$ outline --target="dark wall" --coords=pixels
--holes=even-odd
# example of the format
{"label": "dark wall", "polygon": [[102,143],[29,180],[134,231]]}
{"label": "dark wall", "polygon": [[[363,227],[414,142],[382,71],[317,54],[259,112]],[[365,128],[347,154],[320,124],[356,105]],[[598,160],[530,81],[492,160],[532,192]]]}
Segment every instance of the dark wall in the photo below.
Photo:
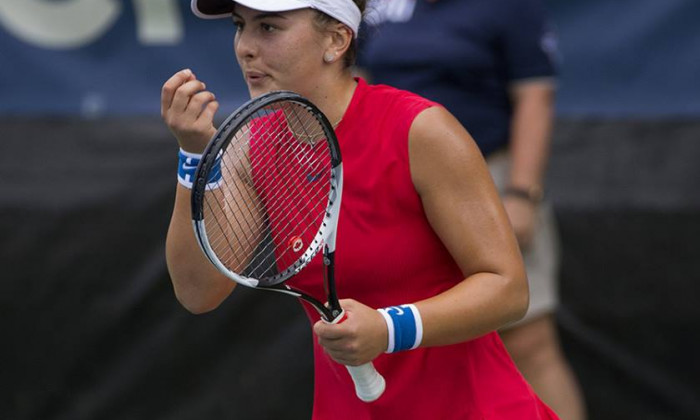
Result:
{"label": "dark wall", "polygon": [[18,420],[41,419],[175,419],[234,418],[239,419],[308,418],[311,405],[312,371],[310,331],[305,315],[295,300],[276,294],[245,290],[237,291],[214,312],[196,316],[185,311],[175,299],[165,265],[164,242],[175,190],[176,146],[159,118],[80,121],[62,118],[1,118],[2,148],[0,214],[2,280],[0,284],[0,360],[4,360],[0,380],[0,418]]}
{"label": "dark wall", "polygon": [[693,297],[699,295],[700,199],[697,190],[700,173],[700,85],[696,81],[700,68],[697,52],[700,47],[700,33],[695,22],[700,14],[700,3],[690,0],[653,1],[547,0],[559,37],[561,55],[556,125],[548,182],[549,197],[553,200],[560,230],[562,259],[560,278],[561,305],[558,315],[561,336],[566,353],[580,379],[591,419],[700,419],[700,373],[692,358],[700,349],[700,336],[696,331],[700,312]]}
{"label": "dark wall", "polygon": [[700,199],[696,192],[700,174],[700,121],[683,119],[649,121],[643,120],[574,120],[560,119],[557,123],[553,153],[548,179],[560,230],[562,258],[560,282],[561,307],[557,314],[564,348],[581,382],[591,419],[700,419],[700,366],[691,361],[700,350],[700,335],[696,332],[700,311],[696,298],[700,293],[700,262]]}

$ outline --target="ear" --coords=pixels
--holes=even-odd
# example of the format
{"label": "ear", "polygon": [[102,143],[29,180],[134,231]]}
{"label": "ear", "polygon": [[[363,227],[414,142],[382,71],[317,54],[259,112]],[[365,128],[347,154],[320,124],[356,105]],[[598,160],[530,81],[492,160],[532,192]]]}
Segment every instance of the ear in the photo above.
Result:
{"label": "ear", "polygon": [[329,26],[328,28],[329,40],[328,45],[324,53],[324,61],[328,63],[335,61],[339,58],[342,57],[349,47],[353,38],[353,34],[349,27],[344,24],[338,22]]}

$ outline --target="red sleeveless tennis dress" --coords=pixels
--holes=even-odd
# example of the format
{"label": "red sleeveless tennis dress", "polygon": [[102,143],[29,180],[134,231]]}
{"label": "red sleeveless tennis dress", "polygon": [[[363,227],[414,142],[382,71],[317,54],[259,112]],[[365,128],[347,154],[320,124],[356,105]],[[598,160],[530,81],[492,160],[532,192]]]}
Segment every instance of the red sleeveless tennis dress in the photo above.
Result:
{"label": "red sleeveless tennis dress", "polygon": [[[359,79],[356,91],[337,131],[343,160],[344,184],[336,248],[336,277],[339,297],[355,299],[374,308],[415,302],[442,292],[464,279],[463,275],[428,223],[410,176],[408,152],[408,132],[414,118],[422,111],[436,104],[411,93],[380,85],[372,86]],[[379,356],[373,363],[386,380],[386,392],[377,400],[367,404],[356,397],[352,381],[345,367],[336,363],[325,354],[314,339],[315,365],[315,386],[313,420],[407,420],[494,419],[513,420],[556,419],[556,415],[539,400],[513,364],[496,332],[467,342],[448,346],[424,348]],[[318,296],[325,296],[322,286],[322,262],[319,254],[309,267],[290,280],[290,284]],[[309,305],[304,305],[312,323],[320,318]]]}

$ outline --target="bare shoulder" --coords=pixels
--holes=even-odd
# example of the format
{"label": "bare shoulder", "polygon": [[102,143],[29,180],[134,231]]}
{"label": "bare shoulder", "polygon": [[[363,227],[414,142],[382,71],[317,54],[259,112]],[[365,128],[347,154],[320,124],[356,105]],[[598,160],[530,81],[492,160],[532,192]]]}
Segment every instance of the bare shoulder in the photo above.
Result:
{"label": "bare shoulder", "polygon": [[466,129],[445,108],[429,108],[421,113],[414,121],[409,133],[409,155],[411,176],[416,190],[420,197],[426,216],[434,230],[460,267],[465,275],[481,272],[502,273],[509,270],[516,272],[519,266],[517,244],[485,161],[478,147]]}
{"label": "bare shoulder", "polygon": [[465,182],[471,185],[478,185],[480,180],[484,177],[488,178],[488,171],[480,150],[469,133],[452,114],[442,107],[431,107],[423,111],[415,118],[409,133],[409,154],[412,180],[420,196],[429,191],[434,191],[451,183],[465,187]]}

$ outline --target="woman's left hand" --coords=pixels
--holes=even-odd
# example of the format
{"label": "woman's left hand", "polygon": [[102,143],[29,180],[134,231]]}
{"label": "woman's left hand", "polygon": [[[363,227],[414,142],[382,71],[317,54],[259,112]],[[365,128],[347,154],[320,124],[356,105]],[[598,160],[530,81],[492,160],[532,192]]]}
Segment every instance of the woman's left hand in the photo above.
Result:
{"label": "woman's left hand", "polygon": [[319,343],[330,357],[340,364],[351,366],[358,366],[370,362],[387,349],[388,337],[386,324],[382,316],[378,311],[352,299],[342,299],[340,303],[346,314],[346,318],[343,322],[336,324],[330,324],[320,320],[314,325],[313,330],[317,337]]}

